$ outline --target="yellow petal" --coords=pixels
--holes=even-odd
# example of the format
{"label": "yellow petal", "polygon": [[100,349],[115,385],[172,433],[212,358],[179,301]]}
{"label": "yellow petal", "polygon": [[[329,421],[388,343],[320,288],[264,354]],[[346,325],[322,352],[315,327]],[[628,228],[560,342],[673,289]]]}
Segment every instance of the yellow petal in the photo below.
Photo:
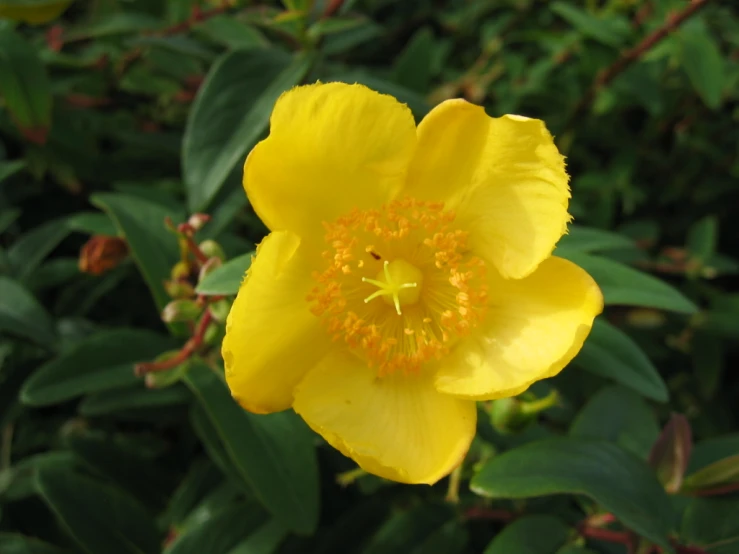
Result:
{"label": "yellow petal", "polygon": [[392,197],[402,188],[416,142],[415,124],[409,109],[390,96],[377,93],[361,85],[330,83],[297,87],[281,96],[272,114],[270,136],[254,148],[245,163],[244,184],[248,196],[257,213],[271,230],[288,229],[306,237],[310,232],[323,234],[322,221],[331,221],[357,207],[364,209],[377,207]]}
{"label": "yellow petal", "polygon": [[337,351],[331,354],[307,375],[297,388],[293,407],[315,431],[322,435],[328,442],[367,471],[385,478],[406,483],[434,483],[452,471],[463,459],[475,434],[476,408],[474,403],[438,393],[428,376],[398,374],[380,379],[374,370],[357,358]]}
{"label": "yellow petal", "polygon": [[444,359],[436,376],[436,388],[442,392],[476,400],[491,399],[516,395],[524,391],[535,381],[556,375],[579,351],[592,326],[595,316],[603,310],[603,300],[601,291],[590,276],[577,265],[558,257],[551,257],[542,263],[534,273],[522,280],[508,280],[497,277],[490,284],[490,308],[480,333],[459,344],[449,357]]}
{"label": "yellow petal", "polygon": [[567,210],[570,195],[564,161],[542,121],[513,115],[491,118],[485,114],[484,109],[462,100],[449,100],[434,108],[419,125],[417,152],[409,172],[407,194],[421,198],[446,202],[447,207],[456,210],[459,226],[471,232],[470,245],[477,254],[486,257],[505,278],[521,278],[531,273],[552,251],[570,219]]}
{"label": "yellow petal", "polygon": [[247,410],[258,413],[268,413],[287,409],[292,405],[294,387],[311,367],[324,356],[330,345],[330,341],[318,318],[309,311],[309,305],[305,298],[313,284],[311,276],[311,256],[305,251],[296,235],[287,231],[272,232],[259,246],[256,257],[229,313],[222,349],[228,386],[236,400]]}

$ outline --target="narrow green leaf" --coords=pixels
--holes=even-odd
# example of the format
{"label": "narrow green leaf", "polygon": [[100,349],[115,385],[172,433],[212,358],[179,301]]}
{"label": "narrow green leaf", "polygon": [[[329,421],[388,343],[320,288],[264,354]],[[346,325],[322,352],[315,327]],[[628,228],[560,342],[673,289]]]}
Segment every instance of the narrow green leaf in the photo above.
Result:
{"label": "narrow green leaf", "polygon": [[146,388],[140,379],[137,387],[103,391],[87,396],[78,406],[79,413],[86,417],[97,417],[123,411],[127,411],[161,407],[172,407],[186,404],[192,396],[188,389],[181,385],[177,385],[159,389]]}
{"label": "narrow green leaf", "polygon": [[736,554],[739,550],[739,501],[735,496],[726,498],[697,498],[692,500],[684,514],[681,530],[681,534],[688,543],[703,547],[711,554]]}
{"label": "narrow green leaf", "polygon": [[631,529],[661,546],[668,552],[672,552],[668,540],[673,518],[672,509],[668,498],[650,468],[636,457],[611,443],[577,438],[558,438],[531,443],[492,458],[471,481],[471,488],[475,493],[494,498],[525,498],[556,494],[582,494],[591,498]]}
{"label": "narrow green leaf", "polygon": [[64,219],[55,219],[47,222],[22,235],[8,250],[7,255],[15,277],[20,280],[27,279],[37,268],[42,261],[64,240],[70,231]]}
{"label": "narrow green leaf", "polygon": [[194,212],[205,209],[249,150],[254,146],[267,128],[274,103],[281,94],[299,83],[308,71],[312,63],[312,57],[307,55],[289,56],[280,50],[238,50],[224,54],[212,66],[199,92],[191,110],[186,127],[182,151],[182,164],[188,198],[189,209]]}
{"label": "narrow green leaf", "polygon": [[585,269],[596,281],[602,290],[606,304],[627,305],[650,307],[687,314],[691,314],[697,311],[696,305],[677,290],[666,283],[645,273],[609,259],[578,252],[566,251],[563,256]]}
{"label": "narrow green leaf", "polygon": [[49,470],[41,470],[37,476],[37,487],[42,499],[54,513],[77,544],[88,554],[159,554],[160,536],[153,519],[140,504],[121,490],[73,473]]}
{"label": "narrow green leaf", "polygon": [[150,360],[174,345],[172,340],[150,331],[124,328],[99,332],[81,341],[73,348],[65,352],[38,368],[24,384],[20,394],[21,401],[28,405],[40,406],[58,403],[88,393],[130,386],[138,382],[133,372],[134,363]]}
{"label": "narrow green leaf", "polygon": [[648,398],[661,402],[666,402],[669,396],[667,387],[656,369],[638,345],[626,334],[603,319],[597,318],[591,332],[582,349],[572,363],[581,368],[626,386]]}
{"label": "narrow green leaf", "polygon": [[614,442],[645,460],[649,455],[652,446],[659,435],[660,429],[655,414],[640,396],[628,389],[617,386],[610,386],[602,389],[586,403],[572,423],[569,431],[571,436],[577,437],[602,439]]}
{"label": "narrow green leaf", "polygon": [[432,67],[434,50],[434,35],[430,28],[425,27],[420,29],[412,36],[404,50],[396,58],[393,67],[393,80],[400,85],[410,90],[423,94],[427,94],[432,76]]}
{"label": "narrow green leaf", "polygon": [[416,547],[420,543],[428,539],[430,535],[446,522],[452,518],[453,512],[446,506],[431,504],[424,504],[405,512],[394,515],[376,532],[362,551],[362,554],[406,554],[410,548]]}
{"label": "narrow green leaf", "polygon": [[461,554],[465,549],[469,538],[467,529],[459,521],[450,521],[432,532],[424,541],[411,551],[411,554]]}
{"label": "narrow green leaf", "polygon": [[706,466],[685,478],[682,485],[681,491],[686,492],[701,490],[708,490],[725,486],[739,484],[739,454],[724,458]]}
{"label": "narrow green leaf", "polygon": [[739,433],[733,433],[699,442],[694,446],[688,466],[688,473],[693,473],[718,461],[727,457],[739,455]]}
{"label": "narrow green leaf", "polygon": [[199,502],[222,481],[221,475],[216,467],[207,459],[201,458],[190,465],[188,472],[171,496],[166,512],[165,519],[168,524],[180,527]]}
{"label": "narrow green leaf", "polygon": [[0,532],[0,551],[4,554],[67,554],[68,551],[59,548],[55,546],[41,541],[37,539],[19,534],[12,533]]}
{"label": "narrow green leaf", "polygon": [[28,339],[48,349],[53,349],[57,339],[52,319],[43,307],[29,291],[17,282],[9,278],[0,276],[0,330]]}
{"label": "narrow green leaf", "polygon": [[696,25],[681,30],[677,35],[677,39],[684,69],[693,87],[698,93],[709,108],[716,109],[721,105],[723,87],[725,80],[725,70],[723,57],[716,41],[705,27]]}
{"label": "narrow green leaf", "polygon": [[176,224],[183,219],[183,213],[174,213],[160,204],[147,201],[137,197],[112,193],[96,194],[91,198],[91,202],[105,211],[113,220],[121,235],[125,237],[131,250],[131,254],[135,260],[149,287],[159,310],[163,309],[170,299],[164,290],[164,281],[169,278],[172,266],[178,261],[177,238],[165,228],[165,217],[171,217]]}
{"label": "narrow green leaf", "polygon": [[25,168],[26,168],[27,164],[26,160],[20,159],[21,160],[7,161],[0,161],[0,183],[18,173]]}
{"label": "narrow green leaf", "polygon": [[264,524],[248,537],[227,553],[229,554],[273,554],[288,534],[287,529],[277,520],[274,519]]}
{"label": "narrow green leaf", "polygon": [[545,515],[530,515],[522,518],[506,526],[493,540],[487,547],[483,554],[537,554],[554,553],[567,541],[570,530],[561,520],[553,516]]}
{"label": "narrow green leaf", "polygon": [[0,27],[0,95],[4,98],[5,104],[22,129],[42,134],[36,142],[44,142],[51,120],[52,101],[50,84],[46,71],[35,49],[19,34],[11,27]]}
{"label": "narrow green leaf", "polygon": [[570,251],[587,253],[618,249],[627,249],[636,247],[635,243],[629,238],[620,234],[600,229],[585,227],[577,225],[569,225],[567,234],[562,237],[558,243],[555,255],[564,256],[566,252]]}
{"label": "narrow green leaf", "polygon": [[169,547],[164,550],[164,554],[228,554],[251,532],[256,529],[267,520],[268,515],[257,505],[246,503],[241,503],[223,509],[217,515],[198,526],[194,526],[180,535]]}
{"label": "narrow green leaf", "polygon": [[571,3],[558,1],[551,4],[551,10],[564,19],[584,35],[596,41],[609,46],[618,47],[624,44],[629,35],[629,25],[622,18],[613,16],[600,18],[593,15]]}
{"label": "narrow green leaf", "polygon": [[197,294],[210,295],[235,295],[238,291],[247,271],[251,264],[254,251],[225,262],[222,266],[206,276],[203,280],[198,283],[196,290]]}
{"label": "narrow green leaf", "polygon": [[66,223],[70,230],[86,233],[92,235],[99,235],[116,236],[118,231],[115,225],[111,220],[109,216],[103,213],[91,212],[80,212],[67,217]]}
{"label": "narrow green leaf", "polygon": [[185,381],[198,398],[241,476],[266,508],[287,527],[299,533],[311,533],[317,525],[319,500],[317,460],[311,434],[305,429],[294,413],[282,412],[264,416],[251,414],[240,408],[232,398],[223,380],[207,366],[193,364],[185,377]]}

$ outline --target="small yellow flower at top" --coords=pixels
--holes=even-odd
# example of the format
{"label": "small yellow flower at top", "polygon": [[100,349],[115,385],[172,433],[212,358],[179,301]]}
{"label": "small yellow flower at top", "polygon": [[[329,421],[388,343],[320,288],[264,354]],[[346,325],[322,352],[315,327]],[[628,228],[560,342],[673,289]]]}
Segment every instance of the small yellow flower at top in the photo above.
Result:
{"label": "small yellow flower at top", "polygon": [[435,107],[417,127],[407,106],[360,85],[332,83],[298,87],[282,95],[274,107],[270,135],[252,150],[244,167],[244,186],[253,207],[271,231],[258,248],[257,256],[229,314],[223,349],[228,384],[236,400],[248,411],[266,413],[292,408],[329,443],[370,473],[405,483],[435,483],[462,462],[476,431],[476,402],[521,394],[535,381],[556,375],[579,351],[603,305],[601,292],[591,277],[575,264],[551,254],[570,219],[567,209],[570,195],[564,161],[542,121],[513,115],[491,118],[482,109],[463,100],[449,100]]}

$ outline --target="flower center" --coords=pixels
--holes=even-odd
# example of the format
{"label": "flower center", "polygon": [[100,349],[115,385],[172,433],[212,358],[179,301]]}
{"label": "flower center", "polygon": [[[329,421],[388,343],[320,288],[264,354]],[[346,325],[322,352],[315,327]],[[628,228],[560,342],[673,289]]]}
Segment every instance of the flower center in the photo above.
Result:
{"label": "flower center", "polygon": [[317,284],[307,298],[314,314],[321,318],[333,340],[344,342],[350,350],[377,368],[380,376],[400,370],[406,373],[420,371],[425,363],[443,356],[460,337],[469,333],[484,317],[487,307],[487,291],[484,262],[470,254],[467,244],[468,234],[454,225],[455,213],[443,210],[443,205],[408,198],[392,202],[378,210],[355,210],[333,222],[324,223],[327,249],[322,253],[327,265],[314,275]]}
{"label": "flower center", "polygon": [[361,281],[376,285],[379,289],[363,300],[367,303],[375,298],[380,297],[388,304],[394,306],[398,315],[402,315],[401,306],[414,304],[419,301],[423,276],[422,272],[412,265],[402,259],[391,262],[384,260],[383,269],[374,279],[363,277]]}

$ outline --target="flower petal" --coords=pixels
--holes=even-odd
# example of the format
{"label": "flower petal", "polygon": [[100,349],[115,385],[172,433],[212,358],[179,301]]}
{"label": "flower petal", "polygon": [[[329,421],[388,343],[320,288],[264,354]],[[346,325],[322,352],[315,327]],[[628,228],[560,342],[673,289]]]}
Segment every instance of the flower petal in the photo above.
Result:
{"label": "flower petal", "polygon": [[592,326],[594,318],[603,310],[603,300],[601,291],[590,276],[578,266],[562,258],[552,257],[543,262],[533,274],[521,280],[508,280],[497,277],[490,285],[490,306],[484,326],[480,333],[459,344],[437,372],[435,384],[438,391],[466,398],[480,400],[514,396],[524,391],[535,381],[556,375],[579,351]]}
{"label": "flower petal", "polygon": [[307,374],[296,390],[294,409],[309,425],[332,445],[367,471],[385,478],[406,483],[434,483],[452,471],[463,459],[475,434],[476,408],[474,403],[438,393],[428,376],[396,374],[379,379],[375,371],[359,359],[338,351],[333,353]]}
{"label": "flower petal", "polygon": [[288,229],[303,235],[312,231],[323,234],[322,221],[331,221],[357,207],[364,209],[377,207],[392,197],[402,188],[416,142],[415,124],[409,109],[390,96],[377,93],[361,85],[330,83],[297,87],[281,96],[272,112],[270,136],[256,146],[247,159],[244,174],[244,185],[248,196],[257,213],[271,230]]}
{"label": "flower petal", "polygon": [[258,247],[256,257],[239,291],[228,317],[222,349],[228,385],[234,397],[245,409],[257,413],[268,413],[287,409],[292,405],[294,387],[311,367],[325,355],[331,343],[318,318],[310,312],[306,297],[313,283],[310,275],[311,257],[301,245],[299,238],[288,230],[270,233]]}
{"label": "flower petal", "polygon": [[434,108],[419,125],[417,153],[411,166],[406,191],[411,196],[445,202],[449,208],[456,210],[460,227],[470,231],[470,245],[479,255],[485,256],[505,278],[521,278],[531,273],[552,251],[570,219],[567,209],[570,195],[564,161],[542,121],[513,115],[494,118],[487,116],[483,108],[461,100],[449,100]]}

